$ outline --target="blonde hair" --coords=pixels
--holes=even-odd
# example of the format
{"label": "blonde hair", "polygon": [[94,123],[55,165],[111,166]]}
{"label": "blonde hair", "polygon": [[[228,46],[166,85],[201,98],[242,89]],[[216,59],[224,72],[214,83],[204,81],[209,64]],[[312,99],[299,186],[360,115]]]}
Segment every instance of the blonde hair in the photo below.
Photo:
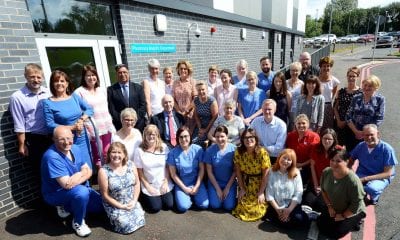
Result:
{"label": "blonde hair", "polygon": [[131,116],[136,123],[137,121],[137,115],[136,111],[132,108],[125,108],[125,109],[121,111],[120,115],[121,123],[126,116]]}
{"label": "blonde hair", "polygon": [[249,71],[246,75],[246,80],[250,78],[250,77],[255,78],[257,83],[258,83],[258,80],[257,73],[253,71]]}
{"label": "blonde hair", "polygon": [[300,62],[294,62],[290,64],[289,67],[290,70],[295,69],[300,71],[302,70],[302,66]]}
{"label": "blonde hair", "polygon": [[179,75],[180,75],[179,70],[180,65],[182,64],[186,65],[186,67],[188,70],[189,75],[191,76],[193,73],[193,67],[191,63],[187,60],[181,60],[179,61],[178,62],[176,68],[176,70],[178,74]]}
{"label": "blonde hair", "polygon": [[365,83],[371,84],[376,90],[380,88],[381,86],[381,80],[375,75],[370,75],[367,79],[363,81],[363,85]]}
{"label": "blonde hair", "polygon": [[159,131],[156,125],[152,124],[150,124],[146,126],[143,132],[143,139],[141,145],[140,143],[140,147],[144,150],[146,150],[149,148],[149,144],[147,141],[146,136],[149,134],[155,133],[156,135],[155,151],[159,151],[161,152],[164,150],[162,144],[163,143],[161,139]]}

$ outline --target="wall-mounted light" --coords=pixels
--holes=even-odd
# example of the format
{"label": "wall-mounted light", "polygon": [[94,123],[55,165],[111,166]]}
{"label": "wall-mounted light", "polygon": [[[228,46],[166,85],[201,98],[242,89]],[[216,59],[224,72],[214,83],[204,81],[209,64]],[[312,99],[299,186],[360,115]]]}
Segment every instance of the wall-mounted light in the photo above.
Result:
{"label": "wall-mounted light", "polygon": [[279,34],[281,33],[277,34],[277,39],[276,40],[278,44],[281,40],[281,34]]}
{"label": "wall-mounted light", "polygon": [[189,33],[192,26],[196,26],[196,28],[194,32],[195,36],[198,38],[199,38],[201,34],[201,30],[199,28],[197,23],[190,23],[192,24],[188,24],[188,31],[187,29],[188,33],[188,37],[189,37]]}
{"label": "wall-mounted light", "polygon": [[261,35],[261,39],[265,39],[266,35],[265,31],[263,31]]}
{"label": "wall-mounted light", "polygon": [[247,33],[246,28],[241,28],[240,31],[240,38],[243,40],[245,40],[247,36]]}
{"label": "wall-mounted light", "polygon": [[156,14],[154,17],[154,22],[155,30],[159,32],[165,32],[167,29],[167,20],[165,15],[160,14]]}
{"label": "wall-mounted light", "polygon": [[299,45],[302,41],[302,37],[298,37],[298,43]]}

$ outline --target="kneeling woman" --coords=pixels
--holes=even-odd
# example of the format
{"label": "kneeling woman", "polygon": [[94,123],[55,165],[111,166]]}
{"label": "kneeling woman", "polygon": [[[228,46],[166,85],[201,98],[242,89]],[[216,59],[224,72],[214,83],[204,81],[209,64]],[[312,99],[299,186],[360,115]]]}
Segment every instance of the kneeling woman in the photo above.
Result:
{"label": "kneeling woman", "polygon": [[226,126],[222,125],[215,128],[214,136],[216,143],[209,147],[205,153],[204,162],[206,163],[206,167],[208,178],[208,194],[211,208],[216,209],[223,207],[223,209],[230,211],[236,206],[236,197],[237,185],[235,179],[236,175],[233,169],[233,158],[236,147],[232,143],[228,143],[228,130]]}
{"label": "kneeling woman", "polygon": [[98,181],[101,194],[103,198],[103,204],[106,212],[109,218],[114,231],[124,234],[128,234],[133,232],[139,228],[145,225],[144,212],[138,200],[140,192],[140,185],[137,170],[132,161],[128,161],[128,155],[125,146],[119,142],[113,142],[108,150],[106,164],[98,171]]}
{"label": "kneeling woman", "polygon": [[178,145],[173,149],[172,149],[168,155],[167,163],[169,168],[170,175],[176,184],[174,189],[176,206],[179,212],[185,212],[192,206],[192,199],[196,206],[202,209],[207,209],[209,204],[207,191],[203,182],[202,182],[204,174],[203,151],[201,147],[195,144],[191,144],[191,138],[189,128],[185,126],[183,126],[178,129],[177,133]]}
{"label": "kneeling woman", "polygon": [[238,200],[238,204],[232,212],[234,216],[244,221],[256,221],[260,219],[265,215],[267,208],[267,204],[265,200],[265,194],[264,194],[266,187],[268,174],[268,170],[271,166],[269,156],[266,150],[260,146],[258,137],[253,129],[249,128],[241,134],[241,144],[234,153],[234,165],[239,187]]}
{"label": "kneeling woman", "polygon": [[365,217],[365,205],[363,199],[365,195],[362,183],[352,170],[347,167],[350,156],[346,151],[340,147],[337,147],[329,153],[330,166],[323,171],[321,178],[321,189],[323,199],[326,206],[323,211],[317,223],[321,232],[328,237],[335,238],[340,238],[344,236],[349,232],[353,230],[358,230],[361,219]]}
{"label": "kneeling woman", "polygon": [[302,210],[300,204],[302,200],[303,187],[300,172],[296,167],[296,153],[291,149],[284,149],[280,154],[272,169],[269,173],[268,180],[268,184],[266,192],[266,199],[273,209],[269,210],[267,214],[270,219],[282,226],[299,226],[307,224],[308,218],[306,214]]}
{"label": "kneeling woman", "polygon": [[168,210],[173,208],[173,193],[172,195],[173,184],[169,176],[168,170],[166,167],[166,162],[169,151],[167,145],[162,142],[158,129],[155,125],[151,124],[146,126],[143,133],[143,141],[137,149],[134,155],[134,161],[137,168],[141,184],[142,195],[141,195],[140,200],[147,212],[154,213],[159,212],[161,209]]}

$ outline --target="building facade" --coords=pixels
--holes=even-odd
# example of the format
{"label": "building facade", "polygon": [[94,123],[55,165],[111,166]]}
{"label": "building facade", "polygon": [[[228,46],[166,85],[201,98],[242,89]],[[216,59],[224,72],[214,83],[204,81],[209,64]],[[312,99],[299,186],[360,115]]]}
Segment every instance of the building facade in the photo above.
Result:
{"label": "building facade", "polygon": [[125,63],[129,65],[133,81],[139,82],[148,75],[147,62],[150,58],[157,58],[163,67],[175,67],[178,60],[187,59],[194,65],[194,79],[207,80],[209,65],[216,64],[221,68],[228,68],[235,74],[235,64],[241,59],[246,59],[249,64],[249,70],[260,72],[259,60],[263,55],[272,58],[273,70],[278,70],[295,60],[303,48],[301,43],[305,30],[305,10],[306,2],[302,0],[251,0],[247,1],[231,0],[105,0],[98,1],[51,0],[9,0],[0,2],[0,108],[1,119],[0,154],[0,220],[21,210],[37,197],[39,186],[32,186],[30,179],[30,170],[24,160],[18,156],[17,143],[11,116],[8,109],[9,99],[12,93],[23,86],[25,82],[23,71],[25,65],[30,62],[39,63],[43,66],[47,85],[52,70],[64,69],[78,85],[82,66],[86,64],[94,64],[99,73],[102,86],[108,86],[115,81],[114,65],[118,63]]}

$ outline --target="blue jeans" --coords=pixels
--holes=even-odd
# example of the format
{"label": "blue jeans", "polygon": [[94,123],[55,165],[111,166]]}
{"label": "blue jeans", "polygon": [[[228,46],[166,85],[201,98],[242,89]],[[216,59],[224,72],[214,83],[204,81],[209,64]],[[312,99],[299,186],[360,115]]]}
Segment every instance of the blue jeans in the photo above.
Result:
{"label": "blue jeans", "polygon": [[190,208],[192,204],[192,200],[193,200],[195,205],[200,208],[203,209],[207,209],[209,205],[209,203],[207,191],[204,185],[204,183],[201,183],[201,184],[198,191],[196,195],[190,195],[186,194],[177,184],[174,188],[176,205],[179,212],[185,212]]}
{"label": "blue jeans", "polygon": [[44,198],[47,203],[54,206],[64,206],[64,209],[69,212],[72,213],[75,223],[81,224],[87,212],[92,212],[97,213],[105,211],[102,204],[102,199],[99,193],[93,189],[89,187],[82,185],[78,185],[73,188],[69,190],[63,189],[60,191],[45,195]]}
{"label": "blue jeans", "polygon": [[370,198],[373,202],[377,202],[384,189],[389,185],[389,180],[387,179],[382,179],[378,180],[371,180],[364,184],[364,190],[370,197]]}
{"label": "blue jeans", "polygon": [[[212,182],[208,182],[208,194],[210,207],[213,209],[218,209],[222,207],[224,209],[229,211],[233,209],[236,205],[236,198],[237,184],[233,183],[230,189],[228,194],[225,199],[221,201],[218,197],[217,193],[214,187],[211,183]],[[222,192],[225,187],[220,185]]]}

